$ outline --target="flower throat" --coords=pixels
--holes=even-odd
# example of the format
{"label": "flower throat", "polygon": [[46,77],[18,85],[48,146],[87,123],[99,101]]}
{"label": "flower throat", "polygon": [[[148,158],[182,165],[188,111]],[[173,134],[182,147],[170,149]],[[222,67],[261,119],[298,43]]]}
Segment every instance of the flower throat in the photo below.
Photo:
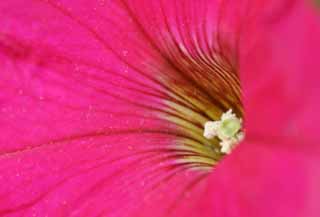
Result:
{"label": "flower throat", "polygon": [[168,71],[168,76],[162,78],[168,85],[170,99],[164,101],[167,107],[165,119],[176,125],[178,135],[174,147],[180,155],[176,162],[190,165],[191,168],[210,170],[227,154],[231,154],[232,150],[244,139],[243,122],[243,109],[241,99],[241,92],[240,83],[235,62],[220,53],[219,55],[214,54],[196,53],[190,54],[187,49],[181,49],[182,51],[174,57],[174,72],[170,73]]}

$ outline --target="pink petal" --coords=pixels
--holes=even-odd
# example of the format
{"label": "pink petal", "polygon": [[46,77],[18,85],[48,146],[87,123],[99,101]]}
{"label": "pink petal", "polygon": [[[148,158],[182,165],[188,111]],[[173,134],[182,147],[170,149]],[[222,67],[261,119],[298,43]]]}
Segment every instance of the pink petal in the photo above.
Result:
{"label": "pink petal", "polygon": [[[12,1],[0,3],[1,25],[0,49],[2,73],[0,83],[1,90],[0,101],[1,105],[0,166],[0,216],[7,216],[152,216],[196,216],[200,213],[207,216],[207,209],[199,210],[205,198],[207,184],[206,173],[189,170],[183,163],[178,163],[176,153],[169,152],[177,137],[176,127],[159,118],[159,111],[163,112],[166,87],[156,80],[162,70],[170,75],[169,67],[160,68],[169,63],[161,50],[157,50],[155,45],[161,41],[151,41],[135,22],[133,18],[149,21],[143,17],[145,13],[157,15],[160,9],[159,5],[140,1],[139,7],[148,7],[141,14],[131,15],[132,8],[138,5],[126,5],[120,2],[106,3],[95,1],[76,1],[60,3],[51,1],[39,2]],[[150,34],[158,27],[153,23]],[[205,9],[206,4],[200,4],[201,8]],[[164,39],[158,35],[157,40]]]}
{"label": "pink petal", "polygon": [[[2,74],[0,82],[1,129],[0,142],[0,176],[2,184],[0,188],[0,215],[5,216],[177,216],[209,216],[213,214],[229,216],[263,216],[278,204],[271,203],[275,193],[267,193],[274,188],[283,193],[278,202],[288,202],[275,214],[294,214],[303,216],[313,213],[313,204],[317,196],[313,194],[305,195],[316,188],[316,182],[305,171],[314,162],[300,155],[283,150],[269,149],[256,143],[246,145],[224,162],[216,171],[209,180],[200,172],[189,171],[174,161],[175,157],[168,150],[176,139],[174,126],[158,118],[156,111],[162,110],[165,86],[154,81],[162,70],[161,66],[168,64],[166,57],[170,56],[169,44],[179,41],[192,53],[200,49],[193,44],[198,40],[201,48],[206,51],[205,38],[194,38],[188,29],[182,28],[180,35],[185,37],[172,39],[163,17],[167,17],[173,36],[177,37],[180,25],[185,24],[192,29],[200,28],[199,22],[187,22],[193,12],[195,19],[203,15],[209,1],[204,1],[191,11],[189,5],[172,5],[170,0],[164,4],[164,16],[160,2],[138,1],[126,6],[120,2],[76,1],[61,1],[64,3],[15,1],[0,2],[1,25],[0,48]],[[273,131],[271,120],[256,115],[260,108],[267,108],[259,100],[248,100],[248,132],[255,134],[258,124],[263,124],[268,133],[274,132],[277,136],[283,127]],[[232,7],[229,11],[230,20],[225,20],[226,25],[221,27],[224,36],[228,40],[239,16]],[[204,25],[209,34],[215,32],[216,6],[214,1],[209,7],[207,18],[212,23]],[[255,89],[251,91],[253,77],[244,69],[244,86],[250,99],[254,99]],[[224,47],[227,56],[232,55],[236,45],[232,37]],[[275,106],[272,113],[275,118],[284,115],[288,108],[278,116],[279,106],[270,99],[270,104]],[[296,177],[294,171],[302,172],[301,176],[286,186],[288,180],[282,177]],[[252,66],[256,71],[269,65],[262,61]],[[140,21],[146,32],[136,25],[133,16]],[[177,24],[174,19],[177,9],[181,10]],[[249,187],[253,188],[252,197],[245,194]],[[253,203],[257,197],[266,203]],[[297,200],[290,200],[294,194],[300,196]],[[272,43],[269,47],[280,49]],[[297,70],[295,66],[285,71]],[[252,186],[252,181],[261,185]],[[308,211],[303,209],[308,206],[312,206]],[[131,10],[137,13],[131,17]],[[298,85],[294,82],[287,87]],[[301,158],[304,164],[298,163]],[[275,83],[277,88],[282,85]],[[173,71],[164,71],[169,74]]]}
{"label": "pink petal", "polygon": [[[117,57],[118,53],[112,51],[106,47],[108,39],[101,39],[90,31],[96,31],[88,24],[77,23],[77,18],[69,18],[70,14],[56,5],[43,2],[34,3],[30,6],[24,5],[29,3],[15,1],[10,3],[2,3],[1,10],[4,18],[1,22],[4,27],[1,36],[1,56],[5,60],[1,63],[3,70],[1,77],[1,107],[3,128],[0,140],[3,145],[0,149],[7,152],[18,150],[27,144],[32,147],[48,141],[75,136],[82,136],[104,131],[111,126],[113,131],[141,128],[140,117],[144,112],[141,106],[147,102],[150,107],[159,107],[159,100],[152,96],[157,87],[154,83],[150,91],[150,81],[132,70],[125,63],[127,57]],[[19,7],[19,10],[11,11],[10,7]],[[156,120],[143,119],[150,124]],[[112,33],[106,34],[98,33],[110,37]],[[139,85],[142,81],[145,86]],[[135,91],[138,87],[140,92]],[[106,30],[110,27],[106,25]]]}
{"label": "pink petal", "polygon": [[[153,216],[162,216],[174,213],[185,215],[187,210],[197,212],[196,207],[199,203],[205,189],[204,174],[193,172],[184,172],[185,168],[175,165],[169,161],[163,161],[171,155],[158,151],[148,152],[138,147],[128,148],[126,146],[130,140],[137,139],[137,135],[125,136],[117,136],[79,139],[75,141],[69,141],[57,143],[50,147],[43,147],[18,153],[3,155],[1,159],[1,186],[0,212],[1,216],[100,216],[149,216],[156,210]],[[154,136],[142,144],[152,147],[155,144],[167,146],[168,141],[162,136]]]}
{"label": "pink petal", "polygon": [[319,109],[319,88],[318,81],[320,77],[318,71],[320,64],[316,57],[320,47],[320,35],[319,20],[310,5],[304,1],[296,1],[280,19],[271,21],[265,19],[262,25],[262,36],[251,51],[249,55],[243,57],[241,74],[243,83],[244,97],[247,113],[247,128],[249,135],[254,141],[263,140],[270,144],[275,140],[280,140],[285,143],[290,143],[290,147],[297,147],[300,151],[317,152],[319,151],[317,143],[319,142],[318,127],[318,123],[320,120],[319,112],[315,112]]}
{"label": "pink petal", "polygon": [[316,165],[319,165],[318,124],[319,116],[317,112],[319,105],[318,71],[320,62],[316,60],[319,47],[319,24],[313,10],[304,2],[296,1],[289,12],[283,13],[279,19],[266,19],[262,21],[263,35],[255,45],[248,56],[243,56],[241,72],[245,100],[247,124],[247,137],[245,142],[239,146],[236,151],[222,162],[211,176],[211,202],[213,215],[228,217],[239,216],[258,217],[271,216],[280,217],[284,216],[311,217],[319,216],[320,211],[318,207],[320,189],[318,184],[320,175]]}
{"label": "pink petal", "polygon": [[307,216],[314,217],[319,216],[319,210],[318,206],[319,196],[319,186],[315,183],[319,181],[319,173],[315,165],[319,165],[319,159],[312,156],[307,156],[303,153],[294,152],[291,150],[285,150],[280,146],[283,144],[269,143],[264,146],[258,143],[245,143],[231,155],[226,158],[217,168],[211,177],[211,207],[213,215],[229,217],[241,216],[254,217],[258,216],[263,217],[271,216],[278,217],[286,216],[301,217]]}

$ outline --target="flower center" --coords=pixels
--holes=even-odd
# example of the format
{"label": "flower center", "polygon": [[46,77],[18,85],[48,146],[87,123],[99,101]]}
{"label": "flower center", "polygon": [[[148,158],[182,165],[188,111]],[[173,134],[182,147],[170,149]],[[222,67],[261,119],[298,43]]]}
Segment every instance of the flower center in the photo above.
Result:
{"label": "flower center", "polygon": [[[198,169],[210,171],[226,154],[230,154],[235,147],[243,140],[244,136],[242,128],[242,119],[243,109],[241,101],[241,93],[240,82],[234,66],[230,62],[219,58],[210,60],[208,56],[208,64],[200,64],[196,60],[190,61],[189,66],[182,62],[179,66],[183,76],[170,77],[164,81],[168,84],[168,89],[169,99],[164,101],[167,107],[165,119],[177,126],[177,139],[173,145],[178,157],[176,161],[193,169]],[[177,75],[174,72],[169,75]]]}
{"label": "flower center", "polygon": [[205,123],[204,128],[204,132],[203,134],[205,138],[210,139],[217,137],[219,138],[220,142],[221,149],[219,150],[223,153],[230,154],[231,152],[236,146],[238,144],[242,141],[244,137],[244,133],[241,131],[242,125],[242,120],[241,118],[237,118],[236,115],[232,112],[232,108],[225,113],[221,116],[221,120],[217,121],[209,121]]}
{"label": "flower center", "polygon": [[230,154],[233,149],[240,143],[244,136],[242,129],[243,106],[241,100],[241,88],[238,73],[238,64],[237,55],[233,53],[233,45],[223,40],[223,35],[213,35],[213,40],[206,45],[199,42],[185,41],[174,43],[169,43],[170,53],[166,55],[168,63],[161,65],[160,71],[163,73],[158,78],[165,91],[165,96],[163,101],[165,110],[161,116],[174,126],[168,130],[177,137],[173,143],[170,152],[173,150],[177,157],[176,162],[189,166],[193,169],[196,168],[211,170],[226,154]]}

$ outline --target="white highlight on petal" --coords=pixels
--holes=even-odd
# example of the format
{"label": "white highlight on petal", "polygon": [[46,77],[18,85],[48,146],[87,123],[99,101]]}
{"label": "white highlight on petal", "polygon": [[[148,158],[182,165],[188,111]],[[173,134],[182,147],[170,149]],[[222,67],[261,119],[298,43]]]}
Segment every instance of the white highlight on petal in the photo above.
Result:
{"label": "white highlight on petal", "polygon": [[235,114],[231,111],[233,110],[231,109],[221,115],[221,120],[217,121],[209,121],[205,123],[203,136],[208,139],[212,139],[216,137],[218,137],[220,141],[220,143],[219,143],[221,147],[220,151],[226,154],[230,154],[233,149],[244,139],[245,134],[241,131],[242,127],[242,120],[241,118],[237,118]]}

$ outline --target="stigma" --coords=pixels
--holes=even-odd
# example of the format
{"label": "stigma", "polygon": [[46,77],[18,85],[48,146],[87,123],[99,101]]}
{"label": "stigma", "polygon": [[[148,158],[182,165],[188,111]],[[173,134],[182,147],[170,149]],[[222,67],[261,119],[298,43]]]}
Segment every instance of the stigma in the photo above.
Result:
{"label": "stigma", "polygon": [[237,117],[233,112],[231,108],[227,112],[223,113],[219,121],[209,121],[204,124],[204,131],[203,136],[208,139],[218,138],[220,142],[219,144],[221,147],[220,151],[225,154],[230,154],[233,149],[244,139],[244,133],[242,130],[242,119]]}

